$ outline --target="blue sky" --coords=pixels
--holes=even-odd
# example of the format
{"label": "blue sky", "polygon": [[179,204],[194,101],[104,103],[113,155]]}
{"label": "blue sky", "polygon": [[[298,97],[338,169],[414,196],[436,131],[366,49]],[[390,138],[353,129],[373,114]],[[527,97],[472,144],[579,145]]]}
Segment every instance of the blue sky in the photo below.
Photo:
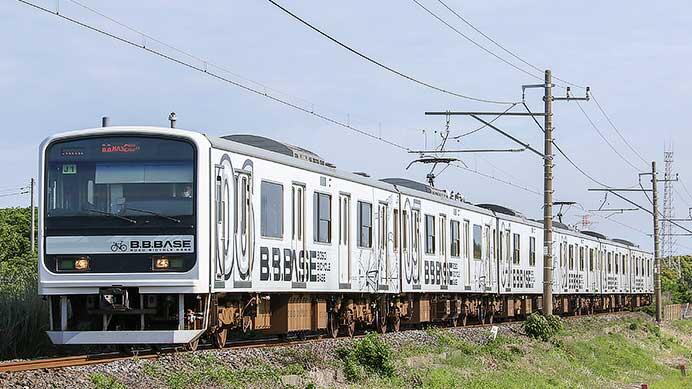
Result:
{"label": "blue sky", "polygon": [[[369,172],[373,177],[402,176],[423,181],[428,168],[415,166],[405,170],[413,156],[371,139],[278,104],[69,23],[13,0],[0,3],[0,115],[4,134],[0,162],[0,189],[24,186],[37,170],[37,148],[42,139],[55,132],[99,126],[101,116],[109,115],[113,125],[167,125],[167,113],[176,111],[179,127],[216,135],[251,132],[309,148],[344,170]],[[567,2],[514,0],[474,2],[446,1],[486,33],[540,68],[550,67],[556,76],[590,87],[627,140],[648,160],[656,159],[662,172],[664,144],[674,142],[675,170],[692,190],[692,157],[687,152],[691,138],[687,130],[692,82],[685,64],[692,56],[690,37],[692,6],[689,2],[597,1]],[[287,99],[410,147],[424,148],[426,129],[428,146],[438,144],[444,118],[423,116],[426,110],[497,110],[501,107],[472,102],[428,90],[377,68],[312,32],[265,1],[199,1],[193,2],[80,0],[111,17],[239,75],[285,93]],[[283,5],[343,41],[385,63],[428,82],[472,96],[514,100],[521,98],[521,85],[537,82],[470,44],[423,11],[412,1],[359,1],[338,2],[282,0]],[[637,185],[637,171],[616,156],[585,119],[574,102],[555,102],[556,140],[576,163],[596,178],[616,187]],[[470,202],[498,202],[536,218],[542,216],[541,196],[451,167],[438,177],[437,186],[463,192]],[[528,152],[463,157],[469,167],[541,192],[542,160]],[[638,211],[609,218],[592,217],[593,229],[651,248],[651,239],[641,232],[651,232],[651,217]],[[558,155],[555,170],[556,198],[577,201],[586,209],[597,208],[603,196],[585,191],[593,185]],[[172,51],[64,0],[33,1],[53,10],[59,2],[60,12],[164,52]],[[616,149],[642,171],[647,167],[618,137],[592,102],[581,105]],[[542,150],[542,133],[526,118],[502,118],[495,123]],[[515,146],[486,128],[454,146],[460,148]],[[510,58],[442,8],[436,0],[419,0],[459,29],[498,54]],[[678,183],[674,203],[678,217],[686,215],[692,199]],[[453,117],[450,126],[453,136],[478,127],[470,118]],[[28,204],[28,196],[0,196],[0,207]],[[579,222],[584,211],[574,206],[564,216],[568,223]],[[527,102],[537,111],[542,107],[538,91],[529,94]],[[689,238],[679,237],[678,252],[689,252]],[[637,193],[629,196],[644,206],[649,201]],[[611,208],[628,205],[609,198]]]}

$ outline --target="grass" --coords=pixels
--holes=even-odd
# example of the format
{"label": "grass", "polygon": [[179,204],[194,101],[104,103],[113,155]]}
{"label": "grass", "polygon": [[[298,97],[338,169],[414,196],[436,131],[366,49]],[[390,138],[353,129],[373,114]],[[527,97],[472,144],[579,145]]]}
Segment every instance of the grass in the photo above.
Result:
{"label": "grass", "polygon": [[663,330],[643,316],[626,316],[625,318],[609,321],[597,317],[565,321],[565,327],[550,342],[519,336],[498,336],[496,340],[481,344],[470,343],[443,329],[432,329],[427,332],[434,340],[433,344],[407,345],[397,352],[397,375],[387,379],[380,378],[360,383],[360,387],[488,388],[590,388],[594,387],[615,388],[641,385],[648,382],[650,388],[690,388],[692,384],[690,377],[682,377],[676,365],[678,359],[692,361],[692,345],[689,340],[692,329],[692,322],[674,322]]}
{"label": "grass", "polygon": [[185,360],[186,369],[170,371],[157,362],[146,362],[143,368],[144,373],[151,377],[163,382],[168,387],[174,389],[193,388],[209,386],[230,388],[263,387],[272,387],[281,386],[281,375],[305,375],[305,368],[299,364],[290,364],[280,367],[273,367],[265,363],[258,361],[248,368],[234,369],[226,365],[213,354],[193,354]]}
{"label": "grass", "polygon": [[125,385],[119,382],[116,378],[106,374],[100,373],[95,373],[90,375],[89,379],[96,389],[125,389],[126,387]]}

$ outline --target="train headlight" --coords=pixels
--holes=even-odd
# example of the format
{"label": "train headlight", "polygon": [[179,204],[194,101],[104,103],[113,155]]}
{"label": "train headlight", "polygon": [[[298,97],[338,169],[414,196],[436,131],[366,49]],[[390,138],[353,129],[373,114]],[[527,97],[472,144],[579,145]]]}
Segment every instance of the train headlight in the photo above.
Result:
{"label": "train headlight", "polygon": [[90,259],[88,256],[76,257],[78,258],[70,257],[61,257],[57,259],[57,271],[76,272],[82,272],[90,270]]}
{"label": "train headlight", "polygon": [[151,256],[152,262],[152,270],[157,271],[181,271],[183,267],[184,263],[183,258],[179,257],[181,256],[162,255]]}
{"label": "train headlight", "polygon": [[154,269],[159,270],[166,270],[169,268],[170,262],[168,258],[166,257],[156,257],[158,258],[154,258]]}

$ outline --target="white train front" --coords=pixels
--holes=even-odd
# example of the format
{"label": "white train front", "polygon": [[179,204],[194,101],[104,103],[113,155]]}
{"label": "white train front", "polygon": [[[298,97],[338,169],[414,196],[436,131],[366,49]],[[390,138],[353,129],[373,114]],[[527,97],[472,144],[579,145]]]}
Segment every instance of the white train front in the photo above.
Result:
{"label": "white train front", "polygon": [[[221,138],[175,129],[139,127],[109,127],[58,134],[43,141],[40,152],[39,293],[48,297],[51,318],[49,336],[55,344],[186,344],[193,348],[204,334],[222,348],[230,331],[257,331],[279,334],[309,331],[353,334],[357,326],[372,326],[379,331],[398,330],[401,323],[446,322],[465,325],[467,319],[482,321],[526,315],[541,305],[543,231],[541,225],[499,205],[471,205],[460,196],[405,179],[374,180],[365,174],[340,171],[310,151],[257,136],[237,135]],[[653,285],[653,256],[624,241],[610,240],[596,233],[582,233],[558,226],[554,237],[554,290],[557,313],[629,308],[649,303]]]}

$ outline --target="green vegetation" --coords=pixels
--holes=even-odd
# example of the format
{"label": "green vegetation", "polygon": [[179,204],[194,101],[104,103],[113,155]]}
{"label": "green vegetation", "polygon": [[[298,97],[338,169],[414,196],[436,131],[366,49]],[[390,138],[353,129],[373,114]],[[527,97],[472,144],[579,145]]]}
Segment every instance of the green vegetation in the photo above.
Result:
{"label": "green vegetation", "polygon": [[127,387],[121,383],[114,377],[101,373],[95,373],[91,374],[89,378],[92,384],[98,389],[124,389]]}
{"label": "green vegetation", "polygon": [[545,341],[549,340],[563,329],[563,326],[560,317],[553,315],[544,315],[537,313],[532,313],[523,324],[523,328],[527,335],[537,339],[541,339]]}
{"label": "green vegetation", "polygon": [[0,342],[0,359],[35,356],[50,346],[50,342],[44,332],[48,325],[48,307],[37,294],[37,260],[35,254],[31,254],[30,237],[30,213],[28,208],[9,208],[0,210],[0,339],[11,340]]}
{"label": "green vegetation", "polygon": [[688,303],[692,303],[692,256],[679,256],[681,267],[681,276],[679,279],[676,272],[667,268],[663,268],[661,274],[661,284],[663,292],[670,295],[670,303],[675,304]]}
{"label": "green vegetation", "polygon": [[211,354],[195,353],[187,356],[185,361],[186,369],[168,370],[165,365],[159,362],[144,362],[143,370],[148,376],[164,382],[170,388],[175,389],[207,387],[245,388],[249,386],[254,387],[274,387],[281,384],[281,376],[288,375],[297,375],[301,376],[305,374],[305,369],[300,364],[290,364],[280,367],[273,367],[261,361],[255,361],[250,368],[235,369],[224,364],[219,358]]}
{"label": "green vegetation", "polygon": [[433,329],[426,331],[435,341],[421,344],[407,344],[394,354],[395,375],[389,377],[380,376],[359,381],[360,387],[376,387],[471,388],[636,387],[647,382],[650,388],[692,388],[692,378],[682,376],[678,369],[680,361],[692,361],[692,321],[676,322],[660,328],[644,315],[631,314],[615,320],[593,317],[565,320],[549,341],[544,341],[542,336],[528,337],[516,335],[500,335],[495,339],[478,344],[469,342],[444,329]]}
{"label": "green vegetation", "polygon": [[370,374],[375,374],[381,377],[391,377],[395,372],[391,348],[375,333],[368,333],[362,340],[356,341],[353,347],[343,348],[338,350],[339,357],[344,361],[344,371],[347,378],[351,381],[361,381]]}

